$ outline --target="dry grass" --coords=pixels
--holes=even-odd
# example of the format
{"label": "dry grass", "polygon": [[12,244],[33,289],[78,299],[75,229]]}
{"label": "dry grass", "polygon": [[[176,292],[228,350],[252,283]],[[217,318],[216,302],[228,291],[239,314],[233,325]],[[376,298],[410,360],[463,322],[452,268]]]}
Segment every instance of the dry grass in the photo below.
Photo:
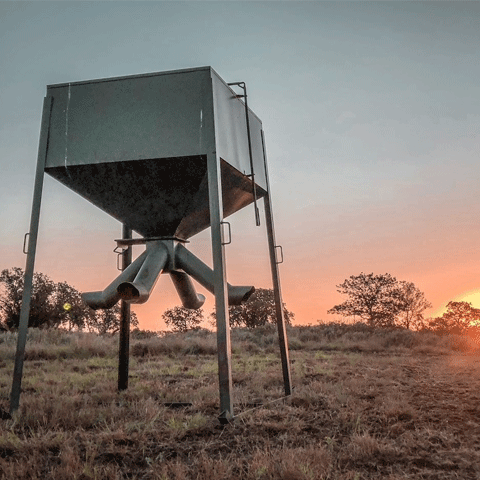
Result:
{"label": "dry grass", "polygon": [[[75,333],[30,331],[21,407],[18,417],[0,422],[0,479],[196,479],[294,480],[341,479],[480,479],[480,369],[475,345],[462,338],[441,338],[431,335],[394,330],[376,331],[362,325],[333,324],[313,327],[296,327],[289,330],[294,393],[289,399],[268,403],[282,396],[282,380],[274,329],[266,328],[256,331],[236,330],[232,332],[234,389],[237,419],[223,428],[218,422],[218,397],[215,334],[202,330],[185,334],[155,336],[135,334],[131,342],[130,386],[126,392],[116,393],[116,353],[118,338]],[[7,410],[16,338],[10,334],[0,334],[0,407]],[[192,402],[190,408],[168,409],[165,402]],[[251,408],[262,401],[263,407]]]}

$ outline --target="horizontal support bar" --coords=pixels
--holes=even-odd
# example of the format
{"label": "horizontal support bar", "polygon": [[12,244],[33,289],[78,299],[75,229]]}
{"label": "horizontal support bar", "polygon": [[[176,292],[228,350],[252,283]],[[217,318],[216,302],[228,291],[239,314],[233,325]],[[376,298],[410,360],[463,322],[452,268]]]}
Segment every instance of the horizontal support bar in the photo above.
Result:
{"label": "horizontal support bar", "polygon": [[[171,240],[176,241],[182,243],[189,243],[188,240],[177,237],[167,237],[162,236],[158,237],[137,238],[129,239],[115,239],[116,244],[117,242],[117,247],[136,245],[141,245],[151,241],[166,240]],[[117,253],[119,252],[114,252]]]}

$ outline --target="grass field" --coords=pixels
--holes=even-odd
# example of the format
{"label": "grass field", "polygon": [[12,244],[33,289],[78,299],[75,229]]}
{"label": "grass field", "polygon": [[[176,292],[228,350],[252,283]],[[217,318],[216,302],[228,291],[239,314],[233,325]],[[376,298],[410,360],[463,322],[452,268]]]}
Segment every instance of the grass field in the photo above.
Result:
{"label": "grass field", "polygon": [[[255,331],[239,330],[232,331],[235,422],[223,427],[219,423],[215,334],[203,331],[152,337],[138,332],[131,340],[130,389],[119,394],[116,390],[118,338],[57,331],[30,331],[20,411],[14,419],[0,420],[0,473],[2,479],[253,479],[313,480],[318,479],[480,479],[480,378],[479,355],[475,344],[462,337],[443,337],[398,330],[374,330],[362,325],[331,324],[289,328],[294,393],[283,400],[283,383],[274,330],[266,328]],[[0,408],[7,411],[15,347],[14,334],[0,334]],[[193,405],[178,410],[164,406],[168,402],[189,402]]]}

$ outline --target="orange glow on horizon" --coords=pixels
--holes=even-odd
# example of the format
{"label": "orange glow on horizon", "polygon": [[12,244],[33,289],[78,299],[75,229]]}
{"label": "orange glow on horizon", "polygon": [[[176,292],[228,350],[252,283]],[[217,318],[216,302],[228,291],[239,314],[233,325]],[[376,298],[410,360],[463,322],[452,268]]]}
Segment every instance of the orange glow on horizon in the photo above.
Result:
{"label": "orange glow on horizon", "polygon": [[[448,301],[461,302],[466,302],[471,304],[475,308],[480,308],[480,289],[475,289],[477,290],[472,290],[465,293],[459,295]],[[433,312],[432,317],[439,317],[443,315],[447,310],[446,304]]]}
{"label": "orange glow on horizon", "polygon": [[[480,308],[480,289],[476,288],[477,282],[477,270],[472,262],[445,265],[436,263],[430,270],[427,264],[417,266],[386,264],[383,258],[355,259],[354,254],[332,258],[310,249],[294,248],[302,243],[284,242],[285,263],[280,266],[280,273],[283,299],[287,308],[295,314],[294,325],[315,325],[319,322],[343,321],[342,316],[326,314],[328,310],[346,299],[337,292],[336,286],[350,275],[365,271],[392,273],[397,279],[412,281],[434,306],[425,312],[425,318],[442,316],[449,301],[468,301],[476,308]],[[116,267],[116,256],[112,251],[115,245],[112,239],[118,237],[118,227],[104,233],[88,233],[86,242],[84,232],[80,230],[71,231],[66,228],[61,231],[50,232],[43,228],[37,252],[35,270],[46,274],[55,282],[65,281],[81,292],[104,289],[118,274]],[[227,249],[227,270],[229,283],[240,285],[253,285],[259,288],[271,288],[271,276],[265,237],[259,228],[258,235],[242,235],[249,218],[244,222],[239,222],[233,231],[235,243]],[[167,329],[161,317],[164,311],[181,303],[169,277],[165,275],[158,282],[148,302],[143,305],[134,305],[132,310],[137,313],[140,329],[159,331]],[[4,269],[16,266],[24,268],[25,258],[19,245],[13,243],[4,250]],[[208,231],[189,245],[192,251],[207,264],[212,265]],[[210,328],[209,316],[214,307],[213,295],[197,285],[198,292],[204,294],[207,300],[203,308],[206,319],[205,325]],[[135,257],[140,253],[141,249],[137,247],[134,252]]]}

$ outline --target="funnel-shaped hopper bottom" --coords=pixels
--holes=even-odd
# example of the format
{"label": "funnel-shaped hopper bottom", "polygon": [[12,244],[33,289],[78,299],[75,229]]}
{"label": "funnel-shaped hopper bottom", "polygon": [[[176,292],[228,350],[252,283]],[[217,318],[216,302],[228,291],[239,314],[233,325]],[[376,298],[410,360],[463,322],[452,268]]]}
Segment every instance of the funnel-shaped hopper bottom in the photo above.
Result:
{"label": "funnel-shaped hopper bottom", "polygon": [[[205,156],[192,156],[171,158],[100,163],[46,168],[46,172],[133,230],[145,237],[178,237],[186,239],[202,231],[210,226],[207,172],[207,160]],[[229,216],[249,204],[253,201],[252,184],[250,179],[222,160],[221,164],[222,176],[224,216]],[[257,186],[257,194],[260,198],[265,194],[264,190]]]}
{"label": "funnel-shaped hopper bottom", "polygon": [[161,236],[173,236],[186,213],[190,210],[207,170],[206,157],[190,157],[114,162],[47,168],[46,172],[133,230],[146,237]]}

